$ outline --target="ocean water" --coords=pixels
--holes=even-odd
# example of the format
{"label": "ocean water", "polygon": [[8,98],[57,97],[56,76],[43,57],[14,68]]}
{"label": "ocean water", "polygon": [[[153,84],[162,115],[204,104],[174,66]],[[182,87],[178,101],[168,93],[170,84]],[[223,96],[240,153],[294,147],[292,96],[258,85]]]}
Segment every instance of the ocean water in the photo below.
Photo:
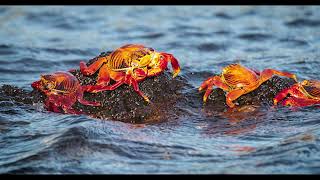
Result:
{"label": "ocean water", "polygon": [[[0,6],[0,85],[7,84],[14,85],[26,90],[31,90],[30,84],[39,78],[41,73],[78,68],[80,60],[88,60],[104,51],[112,50],[128,43],[141,43],[160,51],[164,51],[174,54],[179,60],[182,69],[181,74],[195,90],[210,74],[219,73],[224,66],[237,62],[256,69],[273,68],[298,74],[298,79],[320,79],[320,7],[314,6],[64,6]],[[2,101],[0,109],[0,173],[27,174],[113,174],[143,174],[147,173],[204,174],[221,173],[225,174],[254,173],[262,174],[267,173],[280,174],[293,173],[320,173],[320,113],[318,108],[310,107],[293,110],[286,108],[271,108],[217,117],[202,113],[202,106],[184,109],[187,115],[171,118],[162,123],[137,125],[115,121],[94,119],[86,116],[69,115],[46,112],[41,104],[23,105]]]}

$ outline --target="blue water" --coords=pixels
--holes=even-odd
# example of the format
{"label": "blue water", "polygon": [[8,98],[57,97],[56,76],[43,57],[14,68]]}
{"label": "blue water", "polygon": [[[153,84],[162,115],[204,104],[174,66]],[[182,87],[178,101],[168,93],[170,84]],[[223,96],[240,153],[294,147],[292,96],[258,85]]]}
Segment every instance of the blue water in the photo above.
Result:
{"label": "blue water", "polygon": [[[27,90],[31,90],[30,84],[39,78],[39,74],[79,67],[79,60],[88,60],[107,50],[111,50],[128,43],[141,43],[160,51],[164,51],[174,54],[179,60],[182,70],[181,75],[196,89],[209,74],[219,73],[225,65],[236,62],[257,69],[272,68],[296,73],[299,79],[320,79],[319,71],[320,67],[320,7],[304,6],[145,6],[16,6],[10,7],[2,6],[0,12],[0,83],[14,85]],[[137,125],[108,120],[100,120],[85,116],[65,115],[46,112],[41,104],[27,105],[17,105],[11,102],[2,101],[0,109],[0,173],[29,173],[34,174],[59,173],[91,174],[100,173],[194,173],[320,173],[320,110],[311,106],[293,111],[287,108],[253,109],[240,113],[213,115],[199,107],[182,107],[183,116],[169,118],[166,122],[153,124]]]}

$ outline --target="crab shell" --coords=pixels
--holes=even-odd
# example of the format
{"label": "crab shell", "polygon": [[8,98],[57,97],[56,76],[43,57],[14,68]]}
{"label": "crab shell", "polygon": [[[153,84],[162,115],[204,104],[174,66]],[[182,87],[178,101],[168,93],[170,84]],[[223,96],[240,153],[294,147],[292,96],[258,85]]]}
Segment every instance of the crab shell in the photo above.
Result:
{"label": "crab shell", "polygon": [[253,86],[259,83],[259,77],[257,73],[257,72],[254,71],[239,64],[231,64],[223,69],[221,76],[221,78],[224,82],[225,84],[229,86],[230,90],[235,89],[241,88],[245,88],[251,86]]}
{"label": "crab shell", "polygon": [[52,74],[49,74],[41,75],[41,79],[39,81],[35,81],[31,86],[35,89],[39,90],[47,95],[56,94],[56,95],[61,94],[72,94],[77,92],[80,88],[81,87],[79,82],[77,78],[71,74],[72,73],[59,71]]}

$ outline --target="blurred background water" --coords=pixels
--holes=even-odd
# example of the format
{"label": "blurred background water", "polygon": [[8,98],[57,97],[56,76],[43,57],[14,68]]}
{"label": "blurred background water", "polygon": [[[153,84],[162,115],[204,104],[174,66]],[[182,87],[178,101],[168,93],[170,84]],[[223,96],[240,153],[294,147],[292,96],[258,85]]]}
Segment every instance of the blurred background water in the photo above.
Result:
{"label": "blurred background water", "polygon": [[[112,50],[127,43],[141,43],[160,51],[164,51],[174,54],[179,60],[182,69],[181,73],[195,89],[209,75],[220,72],[222,67],[235,62],[257,69],[273,68],[298,74],[299,79],[320,79],[319,73],[320,65],[320,7],[314,6],[154,6],[0,6],[0,85],[7,84],[14,85],[27,90],[31,90],[30,84],[39,78],[39,74],[79,67],[79,60],[89,60],[104,51]],[[170,119],[163,123],[139,125],[128,124],[120,122],[99,120],[84,116],[66,115],[45,112],[41,105],[27,106],[17,106],[11,102],[1,102],[0,113],[0,173],[154,173],[320,173],[320,110],[310,107],[293,111],[287,108],[269,109],[243,114],[227,114],[223,117],[209,116],[202,112],[200,107],[186,110],[188,115]]]}

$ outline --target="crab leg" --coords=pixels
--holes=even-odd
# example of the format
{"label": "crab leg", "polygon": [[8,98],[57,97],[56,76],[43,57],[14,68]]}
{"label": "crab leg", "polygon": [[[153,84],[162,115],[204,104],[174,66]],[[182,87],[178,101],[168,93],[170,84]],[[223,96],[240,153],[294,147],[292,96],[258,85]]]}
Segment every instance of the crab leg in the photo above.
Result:
{"label": "crab leg", "polygon": [[115,81],[116,81],[116,83],[112,85],[106,85],[108,80],[108,78],[104,78],[103,76],[98,77],[98,82],[101,84],[97,85],[86,85],[84,91],[84,92],[88,92],[95,93],[107,90],[113,90],[125,83],[125,78],[126,74],[123,72],[119,72],[113,71],[110,69],[106,67],[102,67],[104,68],[99,71],[102,71],[102,75],[104,74],[106,75]]}
{"label": "crab leg", "polygon": [[215,77],[211,77],[207,79],[207,80],[203,82],[199,88],[199,91],[201,91],[206,88],[207,88],[207,89],[203,97],[203,102],[206,102],[208,97],[211,93],[213,89],[213,86],[216,86],[224,90],[224,91],[228,90],[228,86],[227,85],[223,83],[222,79],[218,76],[213,76]]}
{"label": "crab leg", "polygon": [[102,105],[98,102],[86,101],[88,100],[83,99],[83,97],[79,96],[77,100],[82,104],[90,106],[99,106]]}
{"label": "crab leg", "polygon": [[128,74],[126,74],[125,80],[126,84],[131,85],[132,85],[134,89],[140,96],[144,98],[144,100],[148,102],[149,104],[150,102],[149,98],[145,95],[144,94],[144,93],[140,91],[138,84],[138,82],[132,77],[130,73]]}
{"label": "crab leg", "polygon": [[81,61],[80,64],[80,71],[83,73],[81,74],[87,75],[91,75],[95,73],[102,65],[102,64],[107,62],[107,58],[103,57],[100,57],[100,58],[88,67],[84,61]]}
{"label": "crab leg", "polygon": [[123,84],[124,84],[125,80],[124,82],[124,79],[121,80],[112,85],[108,87],[102,88],[102,92],[104,90],[113,90],[117,88]]}
{"label": "crab leg", "polygon": [[134,89],[138,94],[144,98],[144,100],[148,102],[149,104],[150,102],[149,98],[145,95],[144,94],[144,93],[140,91],[137,81],[132,78],[132,82],[131,80],[132,84],[132,85]]}
{"label": "crab leg", "polygon": [[203,97],[203,102],[205,103],[206,102],[208,97],[211,93],[213,90],[213,86],[208,86],[208,87]]}
{"label": "crab leg", "polygon": [[85,100],[83,97],[83,92],[87,89],[84,89],[88,87],[81,87],[81,90],[80,88],[79,93],[77,97],[78,102],[79,102],[84,105],[91,106],[99,106],[102,105],[98,102],[94,102]]}
{"label": "crab leg", "polygon": [[305,99],[293,97],[288,97],[290,98],[285,99],[282,103],[283,106],[287,106],[302,107],[318,104],[320,104],[320,101],[312,99]]}
{"label": "crab leg", "polygon": [[289,95],[296,98],[302,97],[306,96],[300,91],[299,92],[299,88],[300,88],[298,84],[296,84],[292,86],[281,91],[275,96],[274,101],[274,105],[277,105],[278,101],[279,102]]}
{"label": "crab leg", "polygon": [[288,89],[285,89],[279,92],[275,97],[273,101],[274,101],[274,105],[277,105],[277,103],[284,99],[286,97],[287,97],[288,94],[290,94],[291,88],[286,88]]}
{"label": "crab leg", "polygon": [[238,89],[231,91],[226,94],[226,103],[229,107],[233,108],[235,105],[232,101],[236,100],[237,99],[242,95],[246,93],[246,91],[242,89]]}
{"label": "crab leg", "polygon": [[113,90],[117,88],[123,84],[124,84],[125,81],[123,80],[125,79],[118,81],[114,84],[109,86],[93,85],[88,85],[84,86],[84,92],[97,93],[103,91],[109,90]]}
{"label": "crab leg", "polygon": [[213,78],[217,77],[215,75],[214,77],[210,77],[202,83],[198,89],[198,91],[201,91],[206,88],[210,85],[211,86],[213,86],[214,83],[212,83]]}
{"label": "crab leg", "polygon": [[110,81],[110,76],[109,69],[106,63],[105,65],[103,65],[100,69],[97,79],[97,81],[96,85],[106,86],[109,85]]}
{"label": "crab leg", "polygon": [[220,76],[213,76],[215,77],[211,77],[207,79],[207,80],[203,82],[199,88],[199,91],[201,91],[206,88],[206,87],[215,85],[216,86],[224,90],[225,91],[227,91],[229,88],[222,80]]}
{"label": "crab leg", "polygon": [[277,75],[286,77],[291,78],[295,80],[297,83],[297,80],[296,75],[291,73],[278,71],[279,70],[270,69],[266,69],[264,70],[260,73],[261,81],[260,79],[260,84],[261,84],[266,81],[270,79],[273,75]]}

